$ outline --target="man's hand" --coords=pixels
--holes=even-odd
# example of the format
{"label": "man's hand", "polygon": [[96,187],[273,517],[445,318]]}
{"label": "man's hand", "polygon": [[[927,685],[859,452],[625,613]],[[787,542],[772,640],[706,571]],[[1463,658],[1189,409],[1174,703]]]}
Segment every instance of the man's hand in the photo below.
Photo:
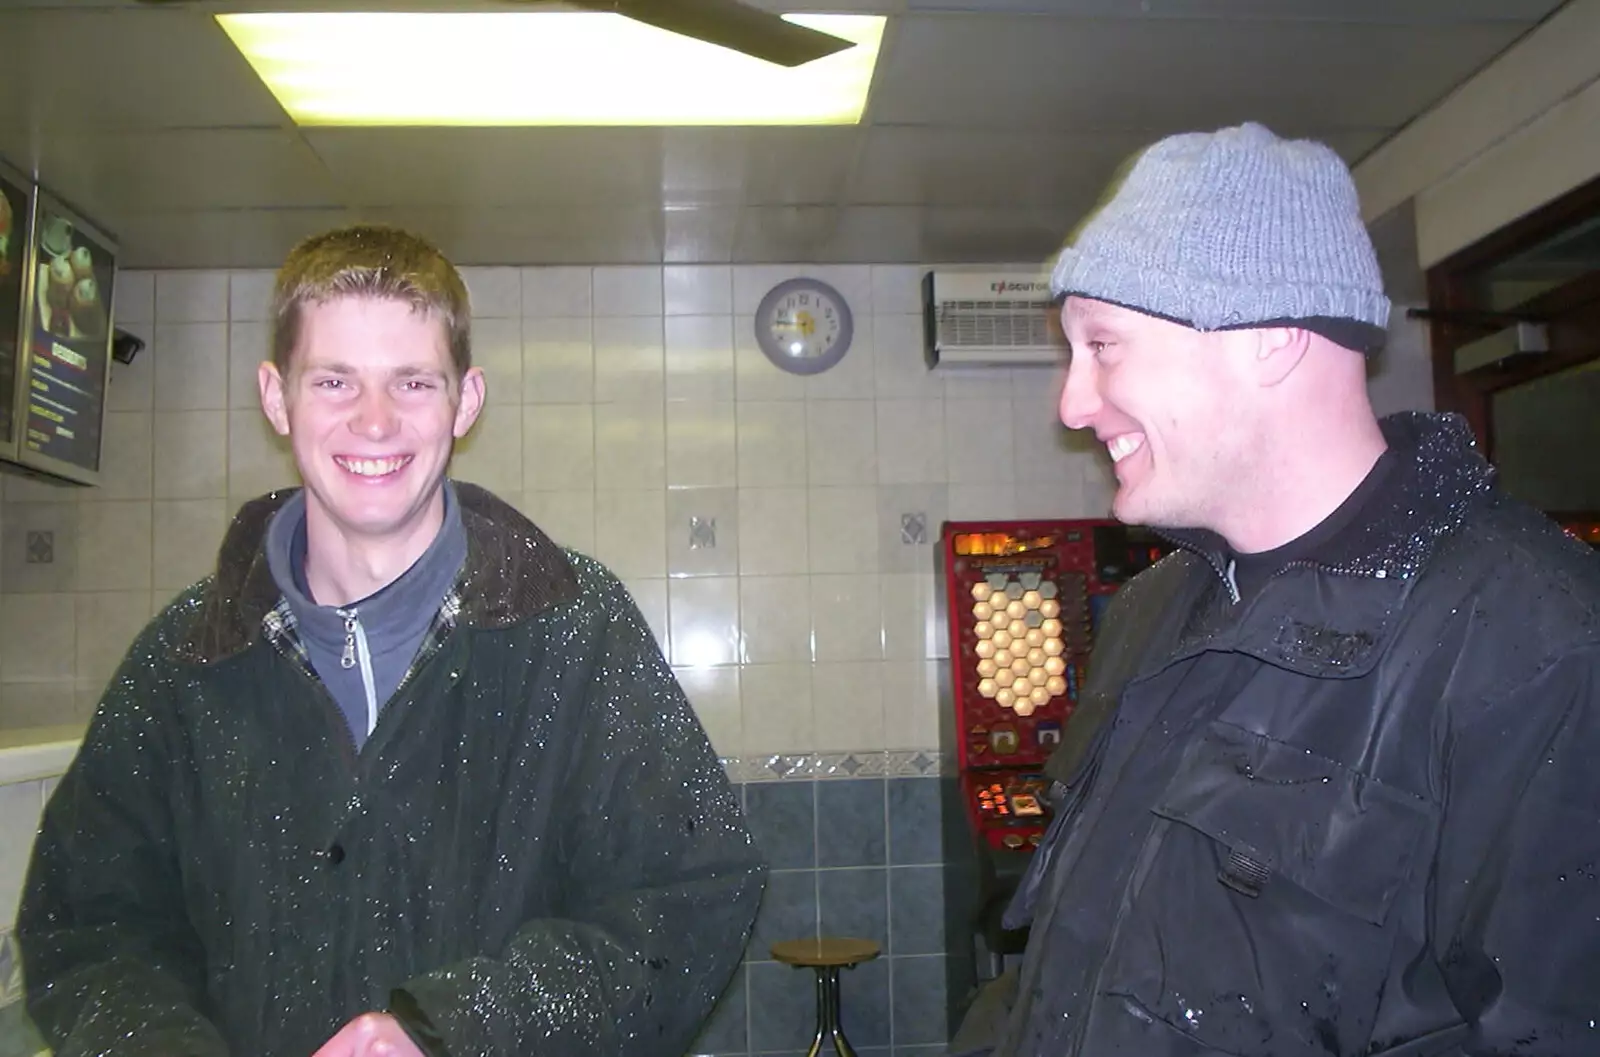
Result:
{"label": "man's hand", "polygon": [[367,1013],[351,1021],[319,1049],[312,1057],[425,1057],[398,1021],[388,1014]]}

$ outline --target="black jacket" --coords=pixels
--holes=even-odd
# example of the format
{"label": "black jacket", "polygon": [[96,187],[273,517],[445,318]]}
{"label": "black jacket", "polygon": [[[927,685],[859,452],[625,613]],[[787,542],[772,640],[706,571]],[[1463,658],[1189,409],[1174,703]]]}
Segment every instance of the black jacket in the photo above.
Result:
{"label": "black jacket", "polygon": [[1408,413],[1384,421],[1397,477],[1324,562],[1284,569],[1253,597],[1235,605],[1220,548],[1200,537],[1135,579],[1114,601],[1100,637],[1084,704],[1056,761],[1065,799],[1010,911],[1010,925],[1032,924],[1017,1000],[997,1050],[1004,1057],[1433,1055],[1600,1054],[1600,558],[1539,514],[1499,492],[1459,419]]}
{"label": "black jacket", "polygon": [[261,537],[282,495],[246,505],[223,543],[216,575],[166,609],[134,643],[44,815],[18,922],[28,1009],[59,1057],[307,1057],[353,1015],[390,1009],[425,1045],[454,1057],[681,1057],[737,966],[760,898],[763,870],[724,772],[639,612],[619,582],[595,562],[563,551],[507,505],[464,483],[457,488],[469,541],[464,569],[411,669],[358,755],[338,707],[315,676],[269,571]]}

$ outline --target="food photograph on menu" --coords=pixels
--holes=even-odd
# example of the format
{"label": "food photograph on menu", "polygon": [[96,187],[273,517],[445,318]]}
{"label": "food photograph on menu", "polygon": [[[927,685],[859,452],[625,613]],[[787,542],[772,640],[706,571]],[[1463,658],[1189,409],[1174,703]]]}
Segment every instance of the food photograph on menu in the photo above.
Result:
{"label": "food photograph on menu", "polygon": [[115,269],[115,255],[109,244],[49,199],[41,194],[35,237],[38,248],[32,307],[32,347],[28,373],[28,409],[22,455],[34,453],[89,473],[98,472],[111,325],[111,295]]}
{"label": "food photograph on menu", "polygon": [[13,423],[16,388],[18,350],[22,340],[21,327],[27,253],[27,230],[30,213],[30,191],[25,183],[12,177],[8,170],[0,170],[0,445],[8,445],[14,438]]}

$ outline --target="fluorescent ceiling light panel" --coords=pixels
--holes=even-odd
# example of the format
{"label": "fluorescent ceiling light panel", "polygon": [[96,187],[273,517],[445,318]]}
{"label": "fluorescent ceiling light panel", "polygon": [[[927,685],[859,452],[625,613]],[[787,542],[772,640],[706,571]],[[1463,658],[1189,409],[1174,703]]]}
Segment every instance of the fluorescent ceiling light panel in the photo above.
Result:
{"label": "fluorescent ceiling light panel", "polygon": [[406,126],[849,125],[860,121],[879,50],[885,18],[860,15],[785,15],[786,20],[855,42],[856,46],[792,69],[608,13],[566,12],[481,13],[263,13],[216,15],[217,21],[295,122],[303,126]]}

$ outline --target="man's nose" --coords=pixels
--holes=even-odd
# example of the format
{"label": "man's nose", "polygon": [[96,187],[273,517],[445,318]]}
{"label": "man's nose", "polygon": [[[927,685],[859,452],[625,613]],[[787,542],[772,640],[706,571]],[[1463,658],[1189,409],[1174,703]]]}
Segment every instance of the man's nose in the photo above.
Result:
{"label": "man's nose", "polygon": [[1103,404],[1098,393],[1096,370],[1091,357],[1074,355],[1069,362],[1060,402],[1059,413],[1062,423],[1070,429],[1087,429]]}

